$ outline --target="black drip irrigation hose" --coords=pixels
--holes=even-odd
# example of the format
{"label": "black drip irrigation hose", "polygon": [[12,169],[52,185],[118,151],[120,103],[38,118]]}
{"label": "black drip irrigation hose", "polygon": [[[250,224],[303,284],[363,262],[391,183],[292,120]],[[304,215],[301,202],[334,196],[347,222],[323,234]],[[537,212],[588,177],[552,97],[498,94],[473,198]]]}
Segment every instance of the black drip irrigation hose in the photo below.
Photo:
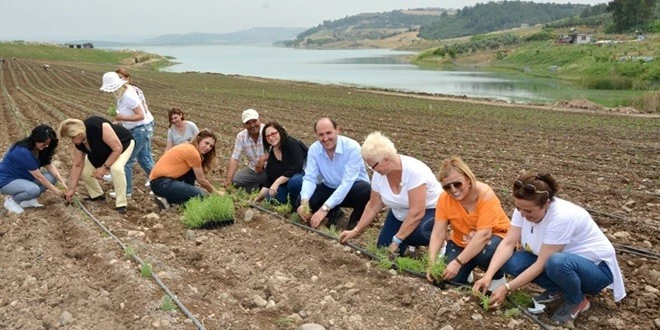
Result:
{"label": "black drip irrigation hose", "polygon": [[[310,227],[306,225],[289,219],[277,213],[254,204],[250,204],[250,207],[277,217],[289,223],[308,231],[313,232],[329,239],[337,241],[337,238],[322,231]],[[507,296],[506,300],[520,310],[526,318],[535,323],[544,330],[551,330],[552,328],[539,320],[539,318],[532,314],[525,308],[519,305]],[[458,288],[466,288],[472,291],[472,288],[463,284],[451,281],[439,281],[432,284],[440,289],[444,289],[446,284]],[[373,260],[378,260],[379,257],[363,248],[352,243],[346,242],[345,245],[367,256]],[[405,269],[398,269],[410,275],[426,280],[426,274]],[[394,268],[398,268],[395,263],[391,264]]]}
{"label": "black drip irrigation hose", "polygon": [[623,253],[627,253],[650,258],[658,260],[660,260],[660,253],[655,252],[642,249],[626,245],[619,244],[613,243],[613,245],[617,251]]}
{"label": "black drip irrigation hose", "polygon": [[[151,276],[161,288],[176,304],[181,310],[195,325],[200,330],[205,330],[205,328],[185,306],[180,302],[175,294],[171,291],[152,270]],[[126,251],[128,246],[124,243],[117,237],[94,216],[89,210],[84,207],[80,201],[76,199],[75,202],[104,232],[118,243],[122,250]],[[132,253],[132,258],[143,267],[145,267],[146,263],[134,253]]]}

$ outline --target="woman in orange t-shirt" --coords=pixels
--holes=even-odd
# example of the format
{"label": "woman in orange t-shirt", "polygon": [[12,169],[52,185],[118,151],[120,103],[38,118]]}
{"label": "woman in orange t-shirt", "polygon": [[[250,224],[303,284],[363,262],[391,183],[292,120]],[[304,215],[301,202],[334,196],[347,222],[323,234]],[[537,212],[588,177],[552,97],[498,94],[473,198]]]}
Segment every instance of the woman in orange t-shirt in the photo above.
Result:
{"label": "woman in orange t-shirt", "polygon": [[[431,236],[429,248],[429,271],[426,276],[432,281],[430,270],[436,260],[438,252],[446,242],[448,225],[452,228],[451,237],[447,240],[446,255],[447,266],[442,276],[444,280],[465,283],[473,269],[477,266],[483,270],[487,269],[493,254],[510,226],[510,221],[502,208],[498,198],[490,186],[477,180],[467,165],[458,157],[453,157],[444,161],[441,166],[439,175],[444,193],[440,195],[436,208],[435,223]],[[499,279],[503,277],[503,273],[499,269],[494,278]]]}

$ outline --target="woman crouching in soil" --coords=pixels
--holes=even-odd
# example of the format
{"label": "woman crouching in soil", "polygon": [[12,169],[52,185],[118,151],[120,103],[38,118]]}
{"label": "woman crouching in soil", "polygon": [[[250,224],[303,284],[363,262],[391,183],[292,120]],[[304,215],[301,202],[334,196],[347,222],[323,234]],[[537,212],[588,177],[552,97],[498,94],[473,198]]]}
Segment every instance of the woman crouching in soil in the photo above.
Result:
{"label": "woman crouching in soil", "polygon": [[[513,214],[511,228],[497,250],[485,275],[475,283],[473,289],[485,291],[496,271],[500,269],[516,278],[498,289],[491,294],[491,307],[500,307],[508,293],[530,282],[534,282],[547,291],[534,298],[536,302],[545,303],[558,299],[563,299],[563,303],[555,312],[551,319],[562,324],[575,319],[580,313],[589,309],[590,304],[584,294],[596,295],[606,287],[614,289],[614,300],[618,302],[626,295],[621,273],[616,257],[614,248],[586,210],[568,201],[555,197],[559,187],[554,178],[549,174],[522,174],[513,185],[513,195],[516,208]],[[513,252],[519,241],[523,249]]]}
{"label": "woman crouching in soil", "polygon": [[195,180],[210,193],[216,193],[215,189],[204,175],[216,166],[216,136],[210,129],[204,129],[198,133],[191,142],[178,145],[165,152],[161,158],[157,161],[150,175],[150,183],[156,204],[162,209],[167,209],[171,203],[178,204],[184,203],[196,196],[205,196],[204,191],[195,186]]}
{"label": "woman crouching in soil", "polygon": [[122,126],[113,124],[105,118],[92,116],[83,121],[76,119],[67,119],[59,125],[58,132],[59,138],[70,138],[75,146],[73,161],[70,177],[71,181],[69,188],[65,195],[66,199],[70,202],[77,189],[78,182],[82,180],[89,194],[88,201],[100,201],[105,200],[105,195],[97,179],[102,179],[105,174],[111,172],[114,189],[117,193],[116,210],[121,214],[125,214],[127,205],[126,188],[126,179],[124,171],[125,165],[133,151],[135,142],[130,132]]}
{"label": "woman crouching in soil", "polygon": [[348,239],[358,236],[366,229],[380,211],[384,205],[390,207],[377,242],[378,247],[388,246],[391,253],[403,254],[408,246],[428,246],[431,233],[433,227],[436,202],[441,193],[440,184],[430,168],[422,162],[414,158],[398,154],[393,143],[379,132],[373,132],[366,138],[361,148],[361,154],[368,166],[374,171],[371,183],[371,195],[361,219],[354,229],[342,232],[339,237],[340,242],[344,243]]}
{"label": "woman crouching in soil", "polygon": [[[502,208],[500,201],[490,186],[477,180],[470,168],[458,157],[453,157],[442,162],[439,175],[444,192],[437,201],[435,220],[429,248],[429,266],[427,272],[427,278],[432,281],[431,271],[436,261],[438,252],[445,243],[448,225],[452,227],[451,237],[446,242],[446,256],[447,264],[442,277],[446,281],[452,280],[462,284],[467,283],[470,274],[474,268],[478,267],[485,270],[489,267],[493,254],[509,229],[510,222],[508,217]],[[504,284],[503,272],[496,270],[493,274],[498,279],[494,286]]]}
{"label": "woman crouching in soil", "polygon": [[[58,145],[58,140],[54,129],[47,125],[39,125],[33,129],[29,136],[15,143],[6,153],[0,165],[0,192],[6,196],[4,204],[4,208],[13,213],[20,214],[24,212],[24,208],[31,207],[39,207],[44,206],[36,200],[42,193],[48,190],[63,198],[65,193],[54,185],[58,180],[62,185],[66,185],[58,170],[52,163],[52,158]],[[46,171],[41,172],[40,167],[45,167]]]}

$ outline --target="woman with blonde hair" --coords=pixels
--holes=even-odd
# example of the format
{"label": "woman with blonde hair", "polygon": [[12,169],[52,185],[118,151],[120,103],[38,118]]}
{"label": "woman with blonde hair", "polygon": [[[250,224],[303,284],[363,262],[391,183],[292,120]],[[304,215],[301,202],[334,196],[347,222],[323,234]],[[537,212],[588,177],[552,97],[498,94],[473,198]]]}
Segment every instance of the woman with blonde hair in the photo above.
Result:
{"label": "woman with blonde hair", "polygon": [[439,183],[432,171],[426,164],[412,157],[398,154],[396,149],[390,139],[378,132],[372,132],[365,140],[361,148],[362,157],[368,166],[374,171],[371,182],[371,196],[357,225],[351,230],[340,233],[339,239],[342,243],[351,238],[359,236],[371,223],[384,206],[390,207],[377,242],[377,246],[387,246],[392,253],[404,254],[408,246],[427,246],[433,226],[433,219],[436,212],[435,205],[442,191]]}
{"label": "woman with blonde hair", "polygon": [[[458,157],[453,157],[443,162],[440,169],[439,176],[444,192],[437,201],[435,223],[431,237],[429,248],[429,266],[426,277],[432,282],[430,271],[437,259],[438,252],[446,242],[446,256],[447,266],[442,276],[442,280],[452,280],[459,283],[467,283],[468,277],[474,268],[478,267],[484,270],[488,268],[492,256],[510,226],[510,222],[501,205],[500,201],[490,186],[477,180],[470,168]],[[498,270],[494,277],[503,283],[503,273]],[[450,224],[452,229],[451,236],[447,241],[447,231]]]}
{"label": "woman with blonde hair", "polygon": [[209,193],[216,193],[215,189],[204,175],[216,167],[216,146],[217,138],[214,132],[208,129],[204,129],[198,133],[190,143],[180,144],[165,152],[157,162],[150,176],[150,181],[155,201],[160,209],[167,209],[170,204],[182,204],[194,197],[205,195],[201,188],[195,187],[195,180]]}
{"label": "woman with blonde hair", "polygon": [[[133,169],[136,159],[148,177],[154,165],[151,143],[153,137],[154,121],[154,117],[145,107],[139,96],[136,88],[130,84],[128,80],[122,79],[117,72],[108,72],[103,75],[103,84],[100,89],[102,92],[114,93],[116,100],[116,113],[115,120],[130,131],[135,141],[135,146],[133,152],[125,166],[126,186],[126,195],[129,199],[132,195],[132,187]],[[118,191],[110,194],[111,197],[117,197]],[[128,75],[126,79],[130,79]]]}
{"label": "woman with blonde hair", "polygon": [[113,124],[103,117],[93,116],[82,121],[77,119],[68,119],[59,124],[58,131],[59,139],[71,139],[75,146],[73,158],[73,164],[70,175],[70,185],[64,197],[70,202],[77,189],[78,182],[82,180],[89,194],[86,200],[95,201],[105,200],[105,196],[99,183],[96,179],[102,179],[108,172],[112,173],[112,180],[114,188],[117,193],[115,205],[118,212],[122,214],[126,213],[127,200],[126,195],[126,178],[124,173],[125,165],[133,151],[135,143],[130,131],[119,125]]}

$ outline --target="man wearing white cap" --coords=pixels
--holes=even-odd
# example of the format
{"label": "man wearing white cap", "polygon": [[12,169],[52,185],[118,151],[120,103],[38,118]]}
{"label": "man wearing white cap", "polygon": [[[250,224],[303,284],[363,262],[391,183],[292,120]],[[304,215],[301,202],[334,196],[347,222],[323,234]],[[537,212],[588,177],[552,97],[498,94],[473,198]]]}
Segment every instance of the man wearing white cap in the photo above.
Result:
{"label": "man wearing white cap", "polygon": [[[255,109],[248,109],[242,112],[242,121],[245,129],[237,134],[234,149],[227,170],[227,176],[223,184],[227,189],[232,184],[249,192],[260,189],[265,184],[267,177],[264,168],[268,155],[264,150],[262,133],[264,125],[260,121],[259,115]],[[248,157],[248,167],[236,172],[240,158],[243,153]]]}

